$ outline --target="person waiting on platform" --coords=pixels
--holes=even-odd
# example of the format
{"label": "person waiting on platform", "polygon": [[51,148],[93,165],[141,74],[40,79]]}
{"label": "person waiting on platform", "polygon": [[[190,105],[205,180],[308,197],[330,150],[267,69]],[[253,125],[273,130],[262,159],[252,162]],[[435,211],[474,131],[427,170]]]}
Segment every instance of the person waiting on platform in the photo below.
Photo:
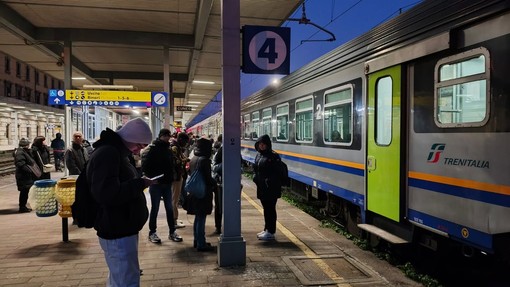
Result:
{"label": "person waiting on platform", "polygon": [[51,146],[50,146],[53,150],[54,159],[55,163],[55,167],[56,171],[63,171],[63,164],[65,149],[65,143],[63,139],[62,138],[62,134],[60,133],[56,133],[56,138],[51,141]]}
{"label": "person waiting on platform", "polygon": [[43,136],[37,136],[34,140],[32,144],[31,153],[32,157],[36,162],[42,172],[42,176],[38,179],[48,179],[52,178],[50,172],[44,172],[44,170],[43,166],[47,164],[50,164],[50,153],[48,147],[45,142],[45,137]]}
{"label": "person waiting on platform", "polygon": [[278,177],[278,165],[277,161],[281,160],[278,154],[273,152],[270,138],[267,134],[260,137],[255,144],[255,148],[258,153],[255,159],[253,180],[257,187],[257,197],[261,202],[263,209],[265,225],[264,223],[264,231],[257,233],[257,239],[266,241],[275,240],[276,225],[277,217],[276,207],[277,201],[281,196],[281,183]]}
{"label": "person waiting on platform", "polygon": [[25,205],[27,204],[29,191],[34,182],[35,176],[31,169],[28,167],[35,162],[30,153],[29,147],[30,143],[28,139],[22,138],[19,142],[19,148],[16,149],[14,154],[15,160],[15,166],[16,168],[15,175],[17,187],[20,193],[19,196],[19,212],[23,213],[32,211],[33,210]]}
{"label": "person waiting on platform", "polygon": [[83,146],[83,136],[81,132],[78,131],[73,133],[72,145],[66,150],[65,157],[66,168],[69,170],[69,175],[78,175],[82,172],[89,157],[87,152]]}
{"label": "person waiting on platform", "polygon": [[191,196],[189,204],[187,208],[187,213],[196,215],[195,216],[193,228],[194,234],[194,247],[196,247],[198,251],[213,251],[214,247],[209,243],[206,242],[205,233],[206,216],[212,213],[213,203],[213,191],[216,186],[216,182],[211,175],[211,165],[212,143],[209,139],[201,138],[197,141],[194,152],[194,156],[191,160],[189,174],[191,175],[195,169],[199,169],[204,177],[206,188],[205,196],[202,198],[198,198]]}
{"label": "person waiting on platform", "polygon": [[166,219],[169,229],[169,239],[175,242],[183,242],[182,237],[177,234],[176,229],[172,201],[172,183],[174,179],[174,162],[173,155],[170,144],[171,133],[169,129],[164,128],[159,131],[158,139],[154,140],[142,157],[142,171],[144,175],[150,178],[160,175],[163,175],[156,184],[153,184],[149,189],[151,201],[151,206],[149,222],[149,231],[148,238],[150,242],[158,244],[162,242],[157,233],[157,220],[161,199],[162,197],[166,213]]}

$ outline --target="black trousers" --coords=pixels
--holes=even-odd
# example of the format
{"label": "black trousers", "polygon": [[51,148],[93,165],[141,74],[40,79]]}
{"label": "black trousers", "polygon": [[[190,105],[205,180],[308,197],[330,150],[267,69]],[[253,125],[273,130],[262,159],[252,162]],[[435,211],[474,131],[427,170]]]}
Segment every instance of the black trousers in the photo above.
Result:
{"label": "black trousers", "polygon": [[264,229],[273,234],[276,232],[276,224],[277,218],[276,207],[277,199],[272,199],[270,200],[261,200],[261,202],[264,212],[263,211],[264,215],[265,224]]}
{"label": "black trousers", "polygon": [[26,207],[27,202],[28,200],[28,196],[30,188],[29,187],[27,188],[19,188],[18,190],[20,191],[19,198],[19,207],[22,208]]}

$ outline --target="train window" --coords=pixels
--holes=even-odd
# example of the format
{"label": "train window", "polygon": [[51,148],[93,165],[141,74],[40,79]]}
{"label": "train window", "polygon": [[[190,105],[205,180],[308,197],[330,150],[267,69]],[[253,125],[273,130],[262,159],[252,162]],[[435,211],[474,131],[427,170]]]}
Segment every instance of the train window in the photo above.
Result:
{"label": "train window", "polygon": [[244,116],[244,138],[246,139],[250,139],[251,130],[250,121],[250,116],[251,115],[247,114],[245,115]]}
{"label": "train window", "polygon": [[345,145],[351,142],[352,126],[352,111],[353,97],[352,86],[350,85],[336,88],[331,90],[327,90],[324,95],[324,110],[323,115],[324,119],[323,124],[323,139],[326,144]]}
{"label": "train window", "polygon": [[278,136],[277,137],[277,141],[288,141],[289,139],[289,105],[288,103],[277,106],[277,107],[276,113],[277,112],[276,118],[277,132]]}
{"label": "train window", "polygon": [[388,145],[391,143],[392,133],[392,95],[393,97],[392,88],[393,85],[391,77],[386,76],[377,80],[376,87],[375,127],[375,140],[378,145]]}
{"label": "train window", "polygon": [[311,143],[313,140],[313,99],[311,95],[307,97],[302,99],[297,100],[295,105],[296,105],[295,119],[296,123],[296,131],[295,129],[296,142],[306,142]]}
{"label": "train window", "polygon": [[490,70],[488,66],[490,62],[489,53],[485,48],[478,48],[473,50],[469,51],[440,60],[436,65],[435,98],[435,120],[437,125],[441,127],[471,127],[484,125],[488,121],[489,107],[488,101],[489,90]]}
{"label": "train window", "polygon": [[260,118],[260,114],[257,110],[257,112],[252,113],[252,139],[256,139],[255,140],[260,136],[260,129],[259,131],[260,124],[259,126]]}
{"label": "train window", "polygon": [[262,134],[266,134],[270,136],[271,139],[272,137],[272,127],[271,123],[272,117],[272,110],[271,108],[267,108],[262,111]]}

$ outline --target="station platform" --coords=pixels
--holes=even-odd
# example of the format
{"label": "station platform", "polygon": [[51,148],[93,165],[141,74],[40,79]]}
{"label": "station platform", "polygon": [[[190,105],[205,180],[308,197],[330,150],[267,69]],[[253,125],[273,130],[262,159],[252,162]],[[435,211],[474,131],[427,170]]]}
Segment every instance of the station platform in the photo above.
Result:
{"label": "station platform", "polygon": [[[139,259],[142,270],[141,286],[372,286],[423,286],[407,278],[400,270],[381,260],[371,253],[360,249],[349,240],[330,229],[320,227],[320,222],[283,200],[279,200],[277,205],[278,223],[275,241],[265,242],[257,239],[256,234],[263,229],[262,207],[257,199],[253,182],[243,178],[241,234],[246,242],[246,266],[218,267],[216,252],[197,252],[193,247],[193,217],[180,210],[180,218],[187,226],[178,230],[184,241],[179,243],[168,240],[164,206],[161,202],[158,218],[158,233],[162,239],[161,245],[148,242],[148,223],[140,233],[139,244]],[[69,242],[62,242],[62,220],[58,215],[44,218],[37,217],[34,211],[27,213],[18,213],[18,193],[13,175],[0,177],[0,286],[105,286],[108,270],[94,229],[77,228],[69,223]],[[214,234],[214,216],[207,217],[206,232],[207,240],[216,246],[219,236]],[[53,172],[52,179],[58,179],[64,174]]]}

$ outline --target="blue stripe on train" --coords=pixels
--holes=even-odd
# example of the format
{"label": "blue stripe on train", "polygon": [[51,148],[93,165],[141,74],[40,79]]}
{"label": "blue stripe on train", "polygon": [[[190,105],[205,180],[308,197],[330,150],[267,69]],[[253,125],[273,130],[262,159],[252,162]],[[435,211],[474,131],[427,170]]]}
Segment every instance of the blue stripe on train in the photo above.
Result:
{"label": "blue stripe on train", "polygon": [[510,207],[510,196],[474,189],[462,187],[446,184],[428,181],[419,179],[409,178],[409,186],[428,190],[436,192],[469,199],[487,203],[506,207]]}
{"label": "blue stripe on train", "polygon": [[494,253],[493,246],[493,239],[492,235],[473,229],[448,221],[424,213],[410,209],[408,211],[408,216],[409,220],[419,223],[437,230],[447,233],[453,240],[473,246],[490,253]]}

